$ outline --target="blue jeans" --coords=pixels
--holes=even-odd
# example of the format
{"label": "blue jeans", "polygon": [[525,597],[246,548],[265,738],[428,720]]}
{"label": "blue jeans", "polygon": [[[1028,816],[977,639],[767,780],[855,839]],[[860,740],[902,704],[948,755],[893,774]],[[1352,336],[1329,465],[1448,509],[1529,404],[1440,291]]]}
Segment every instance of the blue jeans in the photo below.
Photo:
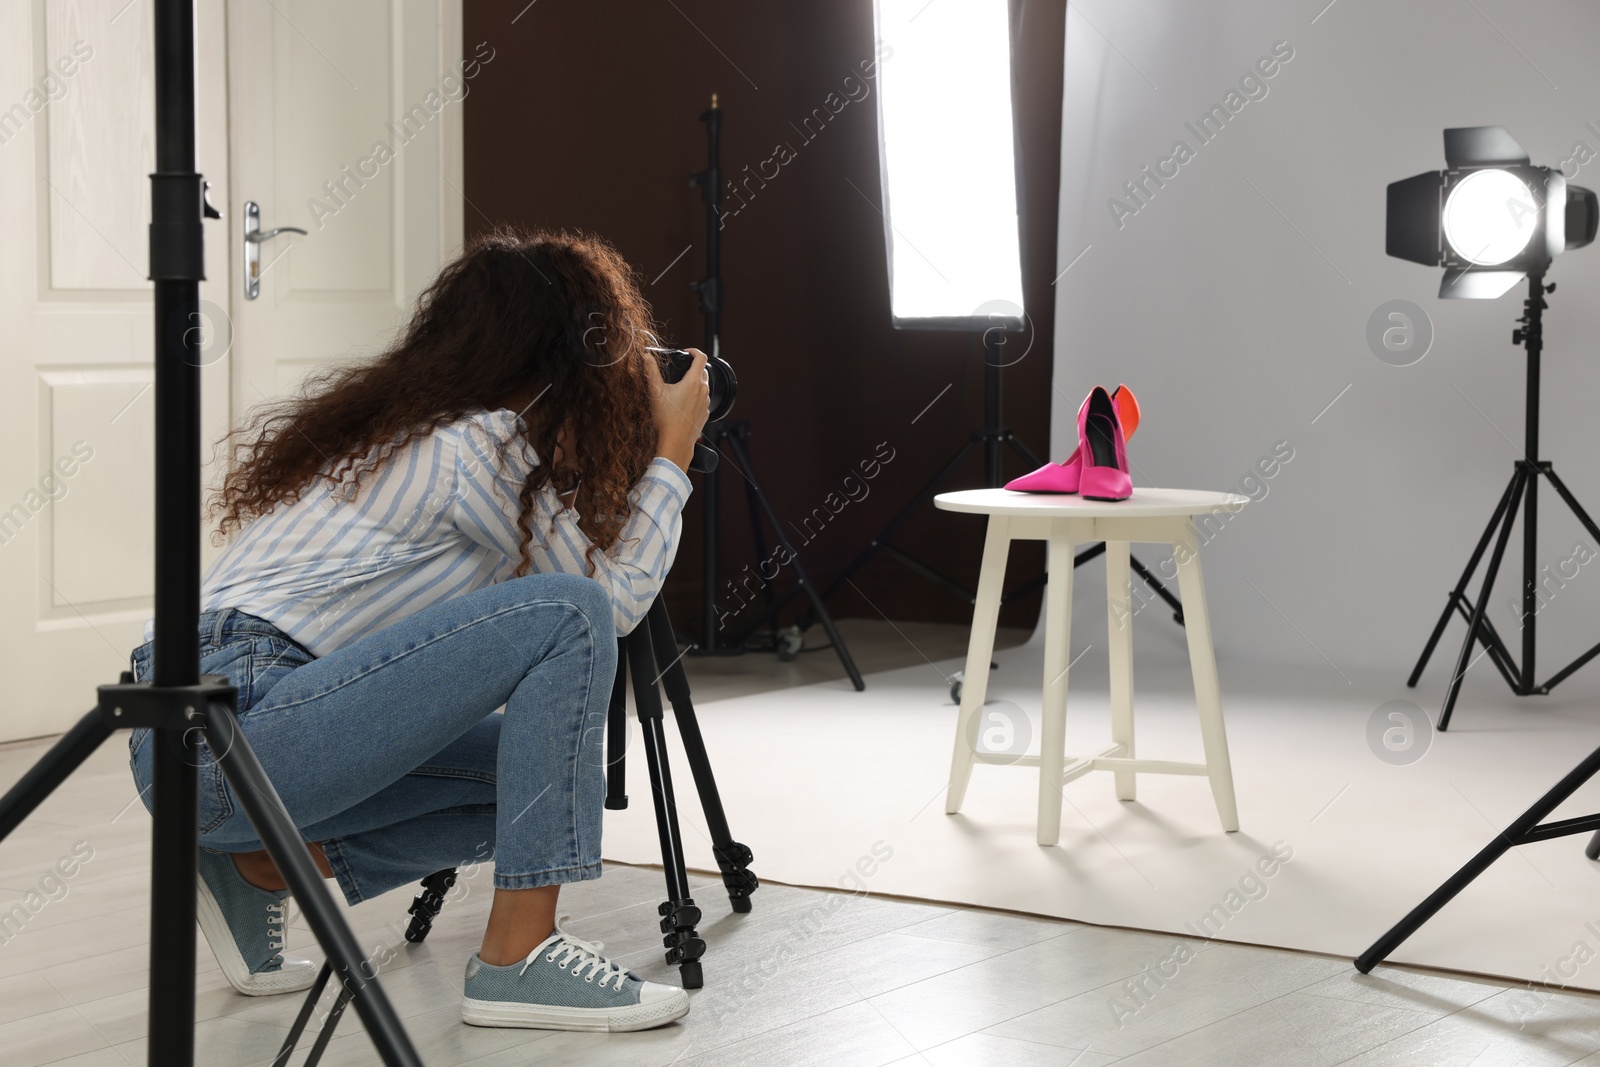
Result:
{"label": "blue jeans", "polygon": [[[446,868],[493,860],[495,889],[523,889],[599,877],[606,713],[616,666],[616,642],[610,597],[593,579],[563,574],[538,574],[497,583],[418,612],[318,659],[269,623],[230,608],[203,613],[200,620],[201,671],[226,676],[237,689],[240,726],[306,840],[319,842],[347,900],[353,904]],[[202,742],[198,757],[201,844],[220,851],[247,852],[263,847],[215,761]],[[132,771],[148,808],[154,734],[137,729],[130,742]],[[136,678],[149,677],[152,648],[148,643],[131,654]]]}

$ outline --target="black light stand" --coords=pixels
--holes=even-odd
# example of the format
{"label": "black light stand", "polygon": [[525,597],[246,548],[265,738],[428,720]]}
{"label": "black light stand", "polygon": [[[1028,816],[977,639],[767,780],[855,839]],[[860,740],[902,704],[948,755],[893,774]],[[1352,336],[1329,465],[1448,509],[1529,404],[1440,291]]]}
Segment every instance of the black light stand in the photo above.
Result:
{"label": "black light stand", "polygon": [[[1527,370],[1524,456],[1514,462],[1514,472],[1446,605],[1406,685],[1415,688],[1450,619],[1457,614],[1466,619],[1468,628],[1445,699],[1437,729],[1447,730],[1473,652],[1478,643],[1517,696],[1544,695],[1599,654],[1598,643],[1540,685],[1535,678],[1535,618],[1538,607],[1537,544],[1537,487],[1540,476],[1546,479],[1593,538],[1600,540],[1600,529],[1554,471],[1552,462],[1539,460],[1540,359],[1542,350],[1542,314],[1547,305],[1543,295],[1556,287],[1542,284],[1548,263],[1529,274],[1525,311],[1513,333],[1513,342],[1527,348]],[[1486,614],[1487,605],[1520,506],[1523,513],[1521,659],[1519,666]],[[1477,599],[1469,601],[1466,590],[1492,538],[1495,542]]]}
{"label": "black light stand", "polygon": [[200,532],[200,341],[191,327],[199,306],[199,282],[204,279],[203,218],[220,216],[205,201],[206,182],[195,170],[194,0],[157,0],[154,10],[156,170],[151,176],[150,277],[154,283],[155,365],[155,641],[151,682],[136,683],[125,671],[119,684],[98,687],[98,703],[0,799],[0,839],[9,834],[106,739],[122,728],[152,729],[153,809],[148,1056],[151,1067],[185,1067],[194,1063],[198,739],[205,739],[261,841],[286,881],[329,961],[322,980],[335,968],[386,1065],[421,1065],[421,1060],[378,982],[363,973],[364,954],[336,908],[305,844],[234,718],[236,691],[223,677],[199,674]]}
{"label": "black light stand", "polygon": [[[752,466],[749,451],[750,428],[747,420],[722,420],[706,424],[702,432],[703,441],[719,455],[725,447],[732,453],[743,478],[753,539],[760,560],[768,560],[762,518],[771,524],[776,541],[787,554],[796,582],[784,596],[774,600],[769,583],[762,581],[767,609],[732,635],[724,636],[717,606],[721,544],[720,530],[721,486],[716,463],[703,466],[701,487],[704,521],[701,641],[691,650],[698,655],[738,655],[750,650],[749,640],[755,632],[775,618],[778,608],[803,592],[857,692],[865,689],[865,682],[812,579]],[[720,138],[722,114],[714,93],[709,109],[698,116],[707,126],[708,165],[691,176],[691,182],[700,188],[707,210],[707,275],[690,287],[698,293],[706,329],[705,352],[712,356],[720,355],[720,317],[722,306],[722,282],[720,273],[721,199]],[[793,649],[786,653],[774,632],[774,648],[791,659]]]}
{"label": "black light stand", "polygon": [[[704,984],[700,960],[707,946],[695,928],[703,915],[691,897],[664,731],[664,715],[659,686],[667,691],[704,813],[710,827],[714,853],[734,912],[751,912],[750,896],[760,885],[749,865],[754,857],[749,847],[733,840],[698,723],[666,605],[658,597],[640,626],[618,642],[618,663],[607,720],[606,752],[607,810],[627,809],[625,757],[627,744],[626,695],[630,677],[646,750],[668,897],[658,908],[667,964],[679,966],[683,988],[699,988]],[[409,909],[412,917],[404,936],[409,943],[424,941],[457,875],[454,869],[439,871],[423,880],[422,890]]]}

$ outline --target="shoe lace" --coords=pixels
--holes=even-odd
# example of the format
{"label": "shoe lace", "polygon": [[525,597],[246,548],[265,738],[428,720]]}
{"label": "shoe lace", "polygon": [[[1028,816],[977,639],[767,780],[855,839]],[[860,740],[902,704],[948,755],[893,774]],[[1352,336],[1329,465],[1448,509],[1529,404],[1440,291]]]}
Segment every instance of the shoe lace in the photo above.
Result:
{"label": "shoe lace", "polygon": [[585,981],[597,981],[602,989],[612,982],[616,991],[622,991],[629,971],[602,955],[603,943],[583,941],[565,932],[557,922],[556,939],[530,954],[519,973],[519,977],[532,965],[538,955],[543,951],[545,959],[564,969],[570,967],[574,977],[586,974]]}
{"label": "shoe lace", "polygon": [[267,920],[267,947],[275,952],[281,953],[285,945],[286,910],[283,901],[280,900],[266,906]]}

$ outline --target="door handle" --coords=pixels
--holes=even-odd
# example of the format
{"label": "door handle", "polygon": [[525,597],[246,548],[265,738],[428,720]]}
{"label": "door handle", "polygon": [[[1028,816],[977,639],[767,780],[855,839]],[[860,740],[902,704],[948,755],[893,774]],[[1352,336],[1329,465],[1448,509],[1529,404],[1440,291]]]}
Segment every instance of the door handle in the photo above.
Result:
{"label": "door handle", "polygon": [[260,229],[260,209],[257,202],[249,201],[244,203],[243,242],[245,294],[247,300],[258,299],[261,273],[260,250],[261,243],[284,233],[295,233],[306,235],[307,231],[298,227],[284,226],[266,230]]}

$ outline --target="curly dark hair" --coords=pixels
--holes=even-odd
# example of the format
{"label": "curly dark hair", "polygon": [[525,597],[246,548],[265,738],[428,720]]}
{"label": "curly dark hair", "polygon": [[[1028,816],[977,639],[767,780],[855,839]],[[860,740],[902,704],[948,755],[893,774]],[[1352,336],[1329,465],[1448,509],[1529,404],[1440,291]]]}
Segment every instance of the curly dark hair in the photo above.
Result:
{"label": "curly dark hair", "polygon": [[[539,460],[520,491],[522,548],[517,575],[527,574],[535,497],[548,485],[571,498],[580,528],[591,542],[586,560],[614,545],[632,508],[627,496],[654,456],[657,435],[652,412],[648,346],[656,343],[651,314],[629,266],[607,241],[584,233],[521,232],[503,227],[475,239],[421,295],[412,319],[388,348],[372,360],[330,368],[312,375],[297,395],[263,405],[224,439],[228,460],[225,477],[212,499],[208,517],[221,516],[214,537],[217,541],[322,479],[354,492],[364,478],[407,442],[478,408],[523,410],[529,441]],[[499,442],[501,454],[515,443]]]}

